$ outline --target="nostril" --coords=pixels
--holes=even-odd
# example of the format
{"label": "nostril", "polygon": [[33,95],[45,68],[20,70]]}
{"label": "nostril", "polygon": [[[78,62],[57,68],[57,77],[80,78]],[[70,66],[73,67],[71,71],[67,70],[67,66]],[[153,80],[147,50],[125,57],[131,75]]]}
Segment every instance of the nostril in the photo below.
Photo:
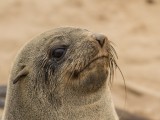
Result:
{"label": "nostril", "polygon": [[101,47],[103,47],[105,40],[106,39],[96,39],[99,43]]}
{"label": "nostril", "polygon": [[102,34],[95,34],[95,39],[97,40],[101,47],[103,47],[104,44],[106,39],[106,38],[107,37]]}

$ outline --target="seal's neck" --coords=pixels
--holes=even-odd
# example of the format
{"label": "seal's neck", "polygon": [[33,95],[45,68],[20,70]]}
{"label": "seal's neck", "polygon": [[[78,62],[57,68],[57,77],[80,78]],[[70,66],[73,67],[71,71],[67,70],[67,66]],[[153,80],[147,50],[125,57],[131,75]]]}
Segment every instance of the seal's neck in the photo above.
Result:
{"label": "seal's neck", "polygon": [[[72,120],[76,119],[77,120],[118,120],[117,114],[116,114],[114,106],[112,101],[110,89],[109,87],[107,88],[105,87],[98,91],[90,94],[84,95],[75,94],[71,93],[72,94],[66,94],[66,95],[63,101],[63,108],[64,112],[62,112],[65,117],[65,119],[69,120],[73,119]],[[68,92],[69,91],[65,92],[68,93]]]}
{"label": "seal's neck", "polygon": [[[41,99],[45,97],[39,97],[35,95],[37,94],[28,94],[32,92],[30,90],[29,93],[24,95],[21,91],[17,91],[19,90],[18,86],[13,88],[10,85],[9,90],[7,96],[7,104],[5,107],[5,112],[3,120],[18,120],[16,119],[31,120],[41,119],[50,120],[118,120],[117,114],[116,114],[112,100],[111,95],[110,89],[105,87],[100,90],[96,92],[84,95],[73,94],[73,91],[65,91],[63,95],[62,97],[61,95],[61,102],[57,99],[55,99],[52,105],[48,102],[47,101],[47,97],[43,100]],[[56,104],[59,102],[60,104]]]}

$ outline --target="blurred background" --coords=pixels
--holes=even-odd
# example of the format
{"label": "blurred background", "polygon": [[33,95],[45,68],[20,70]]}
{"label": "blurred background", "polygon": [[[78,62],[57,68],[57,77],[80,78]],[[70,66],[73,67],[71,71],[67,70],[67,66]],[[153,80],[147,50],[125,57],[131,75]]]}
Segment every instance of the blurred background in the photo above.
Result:
{"label": "blurred background", "polygon": [[[118,70],[112,88],[113,99],[117,109],[121,111],[120,118],[128,114],[132,116],[126,120],[145,120],[160,120],[160,0],[1,0],[0,3],[0,96],[0,118],[3,111],[3,104],[5,96],[3,92],[6,86],[12,64],[16,54],[22,46],[36,35],[41,33],[49,29],[64,26],[72,26],[85,28],[91,31],[105,34],[109,39],[115,43],[115,48],[119,56],[118,63],[124,75],[127,88],[127,93],[125,93],[124,82]],[[133,118],[133,116],[138,116],[138,118]]]}

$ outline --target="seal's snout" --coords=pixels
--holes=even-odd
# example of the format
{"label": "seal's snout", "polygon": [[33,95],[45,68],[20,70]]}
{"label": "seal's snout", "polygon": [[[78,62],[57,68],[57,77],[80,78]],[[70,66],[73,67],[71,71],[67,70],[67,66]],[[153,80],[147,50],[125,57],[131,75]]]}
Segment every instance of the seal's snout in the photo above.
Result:
{"label": "seal's snout", "polygon": [[98,42],[101,47],[103,47],[103,44],[104,46],[106,39],[107,41],[107,37],[105,35],[101,34],[93,34],[94,39]]}

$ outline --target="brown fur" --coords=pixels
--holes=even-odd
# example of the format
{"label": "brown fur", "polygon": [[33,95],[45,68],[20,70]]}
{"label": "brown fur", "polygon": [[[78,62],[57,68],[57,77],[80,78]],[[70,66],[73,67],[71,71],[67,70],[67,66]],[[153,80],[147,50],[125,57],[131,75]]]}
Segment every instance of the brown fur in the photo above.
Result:
{"label": "brown fur", "polygon": [[[91,32],[87,30],[78,28],[67,27],[63,27],[52,30],[46,32],[42,34],[35,38],[26,45],[24,47],[20,52],[17,57],[15,61],[12,69],[7,92],[7,97],[5,107],[5,111],[2,119],[5,120],[118,120],[117,114],[116,114],[112,100],[109,85],[111,81],[114,70],[116,66],[115,57],[115,51],[106,37],[103,49],[95,39],[95,35]],[[67,50],[63,58],[58,62],[53,59],[52,52],[55,48],[60,46],[67,46]]]}

